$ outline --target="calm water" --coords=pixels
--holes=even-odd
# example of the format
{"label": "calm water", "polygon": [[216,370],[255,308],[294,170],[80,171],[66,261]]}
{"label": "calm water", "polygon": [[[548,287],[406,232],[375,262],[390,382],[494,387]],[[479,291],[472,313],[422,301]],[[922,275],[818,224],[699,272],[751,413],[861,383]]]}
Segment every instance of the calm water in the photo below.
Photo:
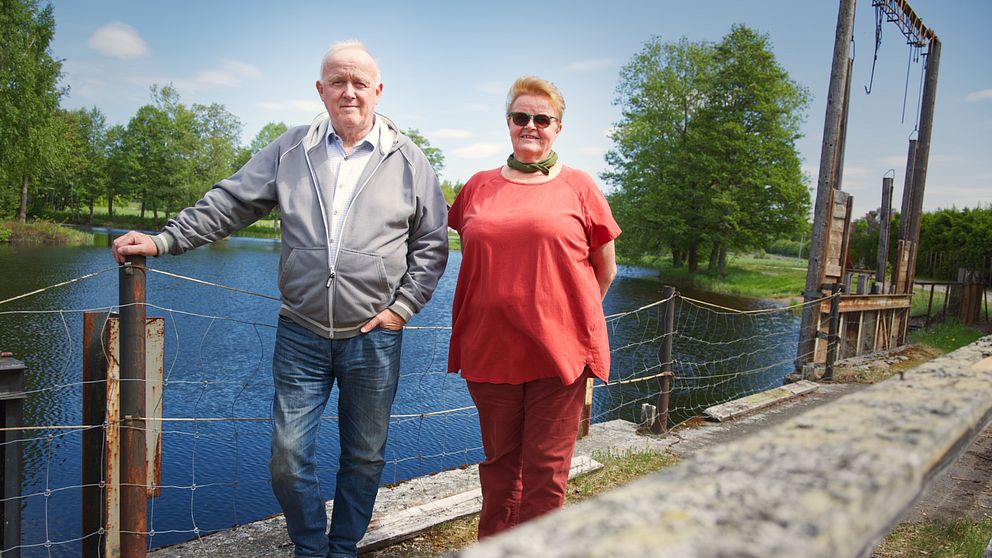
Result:
{"label": "calm water", "polygon": [[[148,503],[152,546],[164,546],[280,512],[268,485],[269,406],[271,398],[270,362],[278,302],[152,273],[148,274],[148,316],[164,316],[166,335],[164,416],[173,419],[239,418],[244,420],[170,420],[163,424],[162,495]],[[27,364],[25,425],[81,425],[81,360],[82,310],[112,308],[117,302],[117,271],[108,251],[109,236],[98,233],[93,247],[64,248],[0,246],[0,300],[96,272],[100,275],[0,306],[0,348]],[[390,483],[481,460],[482,454],[474,411],[462,381],[445,373],[450,305],[461,254],[454,252],[433,300],[409,325],[422,327],[405,333],[401,383],[394,413],[383,483]],[[724,314],[681,300],[677,304],[672,422],[696,415],[709,404],[776,385],[791,368],[798,318],[787,311],[752,318]],[[78,556],[80,493],[80,431],[41,428],[25,433],[22,523],[22,556]],[[611,381],[655,375],[658,371],[659,307],[632,312],[661,299],[661,284],[653,271],[623,266],[604,304],[609,320],[613,361]],[[270,241],[235,239],[195,250],[183,256],[148,260],[151,268],[275,297],[279,245]],[[595,390],[594,420],[637,419],[643,402],[654,402],[659,384],[654,380]],[[332,498],[337,451],[334,395],[321,428],[319,452],[321,490],[325,498]],[[737,308],[754,308],[759,302],[709,297],[710,302]]]}

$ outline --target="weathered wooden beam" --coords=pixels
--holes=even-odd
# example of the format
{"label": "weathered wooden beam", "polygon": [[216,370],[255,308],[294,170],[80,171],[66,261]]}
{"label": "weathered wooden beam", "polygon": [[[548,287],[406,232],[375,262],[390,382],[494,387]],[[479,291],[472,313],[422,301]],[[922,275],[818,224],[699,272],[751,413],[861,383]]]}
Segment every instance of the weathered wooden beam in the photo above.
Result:
{"label": "weathered wooden beam", "polygon": [[766,556],[801,556],[807,558],[856,558],[865,556],[922,492],[928,480],[966,448],[972,439],[989,425],[992,410],[992,335],[939,359],[809,411],[779,425],[696,454],[680,464],[606,494],[523,525],[455,554],[464,558],[498,558],[523,556],[600,558]]}

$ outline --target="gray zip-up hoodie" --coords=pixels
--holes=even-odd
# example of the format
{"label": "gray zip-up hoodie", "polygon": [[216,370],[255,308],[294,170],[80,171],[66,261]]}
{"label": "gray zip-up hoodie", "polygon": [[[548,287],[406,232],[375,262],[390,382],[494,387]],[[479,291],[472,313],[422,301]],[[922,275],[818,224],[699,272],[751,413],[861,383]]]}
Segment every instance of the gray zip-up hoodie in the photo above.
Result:
{"label": "gray zip-up hoodie", "polygon": [[329,120],[325,113],[308,126],[294,127],[263,149],[231,177],[216,184],[197,204],[180,212],[153,238],[160,253],[178,254],[225,237],[263,217],[278,205],[282,213],[282,248],[279,273],[280,313],[325,338],[348,338],[359,334],[360,327],[386,307],[408,320],[429,301],[447,262],[447,212],[436,176],[423,152],[388,119],[377,114],[381,129],[380,141],[358,181],[353,202],[346,216],[340,239],[330,239],[330,216],[333,205],[333,179],[328,167],[325,142]]}

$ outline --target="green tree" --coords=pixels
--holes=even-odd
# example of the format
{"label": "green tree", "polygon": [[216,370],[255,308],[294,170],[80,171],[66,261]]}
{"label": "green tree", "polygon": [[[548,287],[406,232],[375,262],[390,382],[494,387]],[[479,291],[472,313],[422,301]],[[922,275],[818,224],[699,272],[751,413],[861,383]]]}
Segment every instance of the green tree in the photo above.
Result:
{"label": "green tree", "polygon": [[108,130],[106,139],[107,147],[107,163],[108,179],[105,193],[107,204],[108,218],[113,221],[115,201],[119,198],[125,198],[130,196],[136,182],[135,176],[137,164],[134,153],[128,150],[126,145],[127,127],[118,124],[113,126]]}
{"label": "green tree", "polygon": [[613,169],[603,176],[617,187],[610,199],[628,238],[617,243],[622,254],[659,253],[665,245],[672,250],[675,266],[685,257],[691,272],[697,271],[700,250],[710,248],[710,271],[724,273],[727,251],[762,247],[774,239],[799,230],[805,222],[810,201],[795,144],[808,102],[808,92],[793,82],[775,60],[766,37],[743,26],[736,26],[717,44],[687,42],[663,43],[655,37],[622,69],[615,102],[624,110],[613,136],[616,146],[606,157]]}
{"label": "green tree", "polygon": [[243,127],[242,122],[222,105],[214,103],[209,105],[194,104],[192,108],[195,129],[194,148],[193,180],[188,189],[184,206],[192,205],[210,188],[218,181],[231,175],[237,168],[237,161],[240,151],[239,140]]}
{"label": "green tree", "polygon": [[677,268],[687,255],[694,271],[700,238],[692,226],[704,205],[694,175],[681,166],[682,159],[689,159],[688,144],[694,119],[704,101],[706,75],[711,71],[712,47],[704,43],[691,43],[686,39],[666,44],[656,37],[650,41],[621,70],[614,103],[622,108],[622,116],[612,135],[616,147],[605,155],[611,170],[603,173],[603,178],[616,187],[609,197],[611,206],[625,232],[617,243],[618,252],[628,256],[656,254],[670,248]]}
{"label": "green tree", "polygon": [[464,185],[464,183],[460,181],[452,182],[448,180],[443,180],[440,184],[440,188],[445,199],[449,206],[454,200]]}
{"label": "green tree", "polygon": [[406,135],[423,151],[436,174],[440,176],[445,165],[445,161],[443,153],[440,148],[432,147],[429,141],[422,135],[418,129],[410,128],[403,132]]}
{"label": "green tree", "polygon": [[0,171],[3,213],[11,214],[10,207],[17,200],[17,217],[21,222],[26,219],[32,178],[40,173],[54,151],[53,121],[63,90],[58,86],[61,75],[61,63],[48,50],[56,29],[51,5],[40,8],[35,0],[3,0],[0,4],[0,67]]}
{"label": "green tree", "polygon": [[38,178],[35,200],[36,204],[43,202],[47,208],[58,210],[70,209],[75,212],[85,204],[88,208],[88,222],[92,222],[96,199],[103,196],[108,180],[106,118],[98,108],[80,109],[72,111],[59,110],[52,122],[56,151]]}
{"label": "green tree", "polygon": [[248,146],[239,148],[236,160],[236,167],[240,168],[253,156],[259,151],[271,143],[288,130],[288,126],[282,122],[269,122],[261,129]]}

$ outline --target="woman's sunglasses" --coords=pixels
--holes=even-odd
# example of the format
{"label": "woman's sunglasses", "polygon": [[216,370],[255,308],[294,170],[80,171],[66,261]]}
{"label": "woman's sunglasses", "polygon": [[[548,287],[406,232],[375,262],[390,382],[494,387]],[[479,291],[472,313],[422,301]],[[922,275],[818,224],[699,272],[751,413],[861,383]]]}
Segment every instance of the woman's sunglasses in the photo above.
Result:
{"label": "woman's sunglasses", "polygon": [[535,126],[542,129],[550,126],[551,122],[558,119],[555,117],[543,114],[534,114],[534,115],[524,112],[509,112],[507,115],[514,124],[521,127],[526,126],[533,120]]}

